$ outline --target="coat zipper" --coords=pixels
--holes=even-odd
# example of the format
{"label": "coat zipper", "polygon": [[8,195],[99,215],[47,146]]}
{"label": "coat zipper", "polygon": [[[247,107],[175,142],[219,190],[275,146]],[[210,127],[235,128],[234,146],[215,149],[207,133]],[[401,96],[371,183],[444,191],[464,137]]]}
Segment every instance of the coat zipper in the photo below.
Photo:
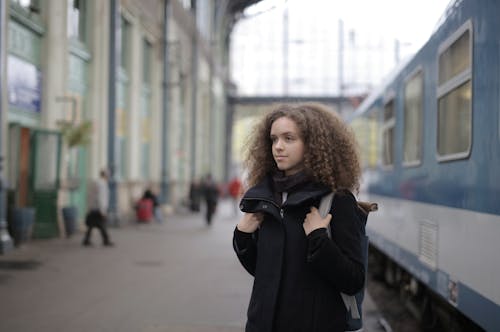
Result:
{"label": "coat zipper", "polygon": [[247,197],[243,199],[246,200],[257,200],[266,202],[270,203],[276,207],[279,211],[279,213],[282,219],[284,218],[284,211],[282,207],[278,206],[274,201],[263,198],[257,198]]}

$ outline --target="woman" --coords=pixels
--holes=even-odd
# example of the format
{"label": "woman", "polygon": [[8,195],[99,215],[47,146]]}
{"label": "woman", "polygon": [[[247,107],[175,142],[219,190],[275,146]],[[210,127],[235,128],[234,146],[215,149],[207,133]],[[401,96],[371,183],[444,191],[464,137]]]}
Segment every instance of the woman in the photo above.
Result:
{"label": "woman", "polygon": [[[346,311],[340,292],[352,295],[362,289],[365,275],[361,245],[361,240],[364,235],[364,222],[358,217],[356,200],[351,192],[358,190],[361,171],[355,138],[344,122],[332,111],[322,104],[309,103],[296,105],[282,105],[267,114],[257,126],[251,138],[246,158],[250,188],[242,199],[240,208],[245,213],[234,231],[233,247],[242,265],[255,278],[247,316],[246,332],[285,332],[346,331]],[[317,208],[322,197],[332,191],[336,192],[329,214],[323,219],[319,214]],[[326,231],[331,221],[331,240]]]}

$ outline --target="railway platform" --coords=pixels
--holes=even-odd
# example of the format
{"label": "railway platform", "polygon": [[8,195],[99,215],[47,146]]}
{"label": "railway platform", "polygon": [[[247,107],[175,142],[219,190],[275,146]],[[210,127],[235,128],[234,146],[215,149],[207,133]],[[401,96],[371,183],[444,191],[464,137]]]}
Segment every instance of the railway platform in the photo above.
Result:
{"label": "railway platform", "polygon": [[[115,247],[104,247],[100,245],[100,236],[96,231],[93,235],[93,247],[81,246],[83,232],[69,239],[34,240],[0,258],[0,331],[60,331],[83,332],[93,331],[168,332],[243,332],[252,279],[239,264],[232,250],[231,242],[233,229],[239,216],[234,216],[230,201],[223,200],[220,204],[211,228],[205,225],[202,214],[182,213],[168,216],[163,224],[125,225],[108,230]],[[380,314],[368,293],[364,303],[365,332],[384,331],[380,323]]]}

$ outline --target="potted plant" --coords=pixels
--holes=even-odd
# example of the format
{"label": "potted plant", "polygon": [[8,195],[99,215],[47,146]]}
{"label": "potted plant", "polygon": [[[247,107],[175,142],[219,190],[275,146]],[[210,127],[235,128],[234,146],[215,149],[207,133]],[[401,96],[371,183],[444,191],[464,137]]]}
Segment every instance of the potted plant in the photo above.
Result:
{"label": "potted plant", "polygon": [[[78,148],[89,144],[91,139],[92,131],[92,121],[86,120],[77,124],[70,122],[60,122],[59,125],[66,148],[67,148],[65,156],[66,168],[66,176],[62,184],[62,189],[68,190],[69,192],[73,192],[77,190],[81,184],[81,180],[79,176],[77,159],[78,157]],[[78,216],[78,211],[77,206],[70,204],[62,208],[62,212],[66,236],[69,237],[75,232]]]}

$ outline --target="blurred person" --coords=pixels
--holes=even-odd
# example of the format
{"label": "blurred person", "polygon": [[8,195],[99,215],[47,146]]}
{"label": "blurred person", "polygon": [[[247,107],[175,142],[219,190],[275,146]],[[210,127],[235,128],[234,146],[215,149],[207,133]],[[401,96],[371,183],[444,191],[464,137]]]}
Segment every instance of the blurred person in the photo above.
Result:
{"label": "blurred person", "polygon": [[206,213],[205,217],[207,225],[211,226],[212,219],[217,207],[218,200],[219,194],[219,190],[211,175],[212,174],[207,174],[204,179],[202,186],[202,190],[204,197],[206,205]]}
{"label": "blurred person", "polygon": [[189,207],[192,212],[199,212],[200,210],[200,204],[202,193],[202,186],[200,182],[196,179],[193,179],[190,185],[189,192]]}
{"label": "blurred person", "polygon": [[104,169],[100,171],[100,175],[96,182],[93,185],[89,201],[89,210],[86,215],[85,221],[87,228],[87,230],[82,243],[85,246],[91,246],[91,235],[93,228],[98,228],[101,234],[103,246],[112,246],[114,245],[110,240],[106,227],[107,214],[109,206],[109,200],[108,173]]}
{"label": "blurred person", "polygon": [[[362,239],[365,233],[364,224],[356,212],[357,201],[351,191],[358,192],[361,169],[354,135],[338,115],[324,105],[313,103],[302,104],[277,106],[258,123],[248,145],[246,160],[249,187],[241,200],[241,210],[245,213],[234,230],[233,241],[234,250],[243,267],[254,277],[253,288],[247,314],[246,332],[307,332],[314,331],[345,332],[347,325],[347,311],[339,292],[352,295],[364,288],[365,270],[363,262]],[[322,197],[333,191],[335,195],[328,215],[323,219],[317,209]],[[330,238],[326,232],[333,217]]]}
{"label": "blurred person", "polygon": [[160,204],[158,198],[158,197],[151,189],[147,189],[144,193],[144,197],[145,197],[151,200],[153,204],[153,215],[156,222],[161,223],[163,222],[163,217]]}
{"label": "blurred person", "polygon": [[143,194],[143,195],[136,204],[135,208],[136,210],[136,218],[139,223],[147,223],[151,222],[154,216],[154,207],[155,201],[152,193],[148,188]]}
{"label": "blurred person", "polygon": [[242,192],[242,183],[239,178],[236,176],[231,179],[231,180],[228,185],[228,190],[229,194],[232,198],[233,204],[234,215],[237,215],[239,210],[239,202]]}

